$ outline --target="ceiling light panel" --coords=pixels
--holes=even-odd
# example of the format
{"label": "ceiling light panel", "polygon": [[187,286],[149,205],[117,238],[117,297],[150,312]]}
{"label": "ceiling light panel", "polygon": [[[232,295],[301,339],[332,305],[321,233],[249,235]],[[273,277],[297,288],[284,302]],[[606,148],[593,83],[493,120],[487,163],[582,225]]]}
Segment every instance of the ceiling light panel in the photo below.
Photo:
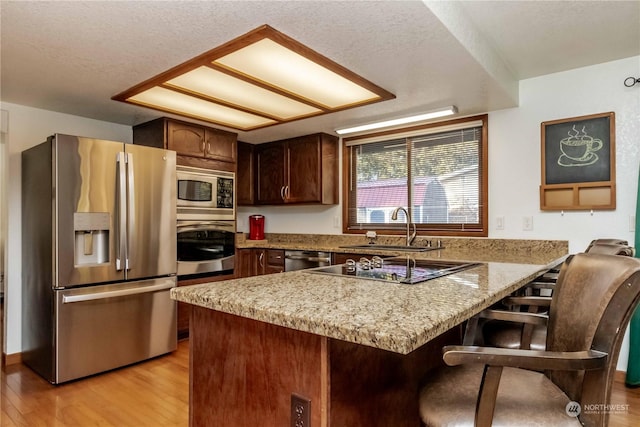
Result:
{"label": "ceiling light panel", "polygon": [[336,109],[351,105],[355,105],[380,100],[380,96],[361,86],[269,39],[264,39],[217,59],[214,63],[222,66],[285,91],[295,96],[299,96],[330,109]]}
{"label": "ceiling light panel", "polygon": [[277,123],[275,120],[270,119],[206,101],[201,99],[160,87],[154,87],[129,98],[130,102],[149,107],[172,113],[179,114],[239,129],[252,129],[266,126]]}
{"label": "ceiling light panel", "polygon": [[202,66],[166,82],[165,86],[170,86],[205,96],[235,106],[273,117],[279,120],[290,120],[302,117],[319,114],[322,110],[252,84],[208,67]]}
{"label": "ceiling light panel", "polygon": [[210,122],[245,131],[395,98],[394,95],[285,35],[265,25],[172,68],[117,95],[113,99]]}

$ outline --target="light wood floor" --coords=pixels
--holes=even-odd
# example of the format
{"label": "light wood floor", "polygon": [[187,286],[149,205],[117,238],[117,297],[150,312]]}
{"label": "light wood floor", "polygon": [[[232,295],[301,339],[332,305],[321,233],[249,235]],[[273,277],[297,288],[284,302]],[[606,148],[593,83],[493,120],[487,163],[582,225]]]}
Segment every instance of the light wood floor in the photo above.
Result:
{"label": "light wood floor", "polygon": [[23,365],[11,365],[2,370],[0,386],[0,425],[32,427],[39,426],[115,426],[119,427],[132,426],[188,426],[188,377],[188,341],[181,341],[177,351],[169,355],[85,379],[56,386],[51,385]]}
{"label": "light wood floor", "polygon": [[[85,379],[57,386],[52,386],[23,365],[13,365],[6,367],[0,375],[0,426],[61,426],[115,426],[120,427],[137,426],[188,426],[188,341],[181,341],[177,352],[142,363]],[[640,425],[640,388],[630,389],[624,387],[623,378],[619,377],[616,381],[611,403],[617,405],[629,405],[629,410],[613,414],[610,420],[610,427],[636,427]]]}

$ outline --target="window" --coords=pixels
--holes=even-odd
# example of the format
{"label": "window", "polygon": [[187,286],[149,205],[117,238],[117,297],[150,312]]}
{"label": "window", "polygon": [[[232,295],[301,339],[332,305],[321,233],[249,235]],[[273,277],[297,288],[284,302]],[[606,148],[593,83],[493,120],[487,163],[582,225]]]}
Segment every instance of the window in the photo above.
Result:
{"label": "window", "polygon": [[396,220],[390,219],[396,207],[403,207],[408,211],[420,234],[487,236],[488,195],[487,188],[487,115],[473,117],[344,139],[344,159],[348,166],[345,170],[345,232],[357,233],[372,230],[391,233],[406,230],[406,218],[401,210]]}

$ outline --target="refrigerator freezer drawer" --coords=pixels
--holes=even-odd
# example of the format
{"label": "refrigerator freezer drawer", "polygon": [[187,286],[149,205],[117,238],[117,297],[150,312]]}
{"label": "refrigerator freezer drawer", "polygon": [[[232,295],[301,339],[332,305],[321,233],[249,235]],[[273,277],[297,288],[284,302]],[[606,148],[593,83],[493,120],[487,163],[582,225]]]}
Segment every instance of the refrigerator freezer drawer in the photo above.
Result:
{"label": "refrigerator freezer drawer", "polygon": [[116,368],[174,351],[177,347],[176,302],[169,297],[169,290],[176,285],[176,277],[164,278],[56,291],[56,320],[55,377],[52,382],[60,383]]}

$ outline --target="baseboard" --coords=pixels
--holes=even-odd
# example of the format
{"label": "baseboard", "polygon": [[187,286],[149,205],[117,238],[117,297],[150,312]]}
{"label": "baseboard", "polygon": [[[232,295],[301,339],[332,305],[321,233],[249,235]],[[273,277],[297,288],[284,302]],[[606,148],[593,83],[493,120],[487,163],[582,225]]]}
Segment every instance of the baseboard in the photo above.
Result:
{"label": "baseboard", "polygon": [[2,366],[7,366],[16,364],[20,364],[22,361],[22,357],[21,353],[5,354],[3,351],[2,356]]}

